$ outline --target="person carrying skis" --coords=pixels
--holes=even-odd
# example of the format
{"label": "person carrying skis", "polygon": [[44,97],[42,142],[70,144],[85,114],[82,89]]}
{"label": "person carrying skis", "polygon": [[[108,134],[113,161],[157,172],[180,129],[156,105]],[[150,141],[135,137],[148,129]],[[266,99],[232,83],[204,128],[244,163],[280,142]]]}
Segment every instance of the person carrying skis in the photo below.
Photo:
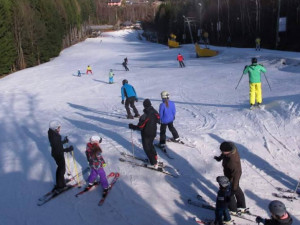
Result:
{"label": "person carrying skis", "polygon": [[252,58],[252,61],[251,59],[252,64],[250,65],[246,65],[243,71],[243,74],[247,74],[248,72],[249,78],[249,87],[250,91],[249,93],[250,105],[250,109],[253,109],[255,105],[255,100],[260,108],[262,101],[261,78],[261,72],[265,74],[266,70],[264,66],[259,64],[257,64],[257,58]]}
{"label": "person carrying skis", "polygon": [[293,220],[290,215],[287,211],[285,206],[281,201],[275,200],[270,202],[268,207],[271,214],[271,219],[263,219],[262,217],[258,216],[256,217],[256,221],[259,225],[261,223],[265,225],[291,225],[293,222]]}
{"label": "person carrying skis", "polygon": [[255,40],[256,48],[255,47],[256,52],[257,50],[260,51],[260,47],[261,41],[260,37],[257,37]]}
{"label": "person carrying skis", "polygon": [[[129,84],[128,85],[128,80],[124,79],[122,82],[123,86],[121,88],[121,95],[122,99],[121,103],[124,104],[124,100],[126,97],[125,103],[125,107],[127,114],[127,119],[133,119],[135,117],[139,117],[140,115],[138,112],[138,111],[135,106],[135,101],[138,102],[138,100],[136,92],[133,86]],[[135,113],[134,117],[132,115],[129,106],[132,108],[134,113]]]}
{"label": "person carrying skis", "polygon": [[122,64],[126,71],[130,71],[129,70],[127,66],[128,61],[127,57],[125,58],[124,59],[124,60]]}
{"label": "person carrying skis", "polygon": [[230,201],[231,193],[231,185],[229,179],[225,176],[218,176],[216,179],[219,185],[219,188],[216,200],[215,219],[215,224],[220,224],[220,225],[225,224],[229,224],[233,221],[231,221],[231,217],[229,212],[228,205]]}
{"label": "person carrying skis", "polygon": [[86,72],[87,76],[88,74],[89,73],[93,74],[92,69],[90,65],[88,65]]}
{"label": "person carrying skis", "polygon": [[104,168],[106,164],[101,154],[102,152],[102,148],[101,150],[100,143],[102,142],[102,138],[100,138],[100,137],[96,135],[91,137],[89,142],[87,143],[86,152],[87,161],[88,161],[90,168],[90,174],[88,178],[88,185],[85,189],[90,189],[95,183],[95,181],[98,175],[100,178],[100,183],[103,189],[103,197],[105,197],[108,191],[109,186]]}
{"label": "person carrying skis", "polygon": [[69,140],[68,140],[67,136],[62,140],[60,133],[61,125],[62,124],[58,121],[54,120],[49,123],[48,137],[51,147],[51,155],[54,159],[57,165],[56,174],[56,184],[54,188],[54,191],[58,193],[62,191],[66,188],[67,188],[65,180],[64,175],[66,171],[65,163],[64,152],[70,152],[74,149],[72,145],[67,148],[63,148],[63,144],[68,143]]}
{"label": "person carrying skis", "polygon": [[148,158],[151,165],[156,169],[158,168],[158,158],[157,153],[153,144],[155,138],[157,133],[157,125],[160,121],[160,118],[158,113],[153,107],[150,100],[149,99],[145,99],[143,103],[144,109],[144,114],[141,116],[137,125],[133,125],[131,122],[129,125],[129,129],[135,130],[139,130],[141,131],[141,135],[143,148]]}
{"label": "person carrying skis", "polygon": [[160,140],[159,147],[163,149],[165,149],[166,141],[166,128],[168,127],[173,136],[173,138],[175,142],[179,142],[180,140],[178,133],[173,124],[175,117],[176,113],[176,109],[175,105],[173,101],[169,100],[169,93],[166,91],[162,91],[161,94],[162,102],[159,107],[159,112],[161,124],[160,129]]}
{"label": "person carrying skis", "polygon": [[177,59],[179,63],[179,66],[182,67],[180,68],[185,67],[185,65],[183,61],[184,59],[184,58],[180,53],[177,55]]}
{"label": "person carrying skis", "polygon": [[223,170],[224,174],[229,180],[232,185],[231,196],[229,206],[230,211],[232,211],[232,213],[239,213],[237,212],[245,213],[246,211],[246,206],[245,197],[243,192],[239,185],[239,181],[242,173],[240,158],[237,148],[233,142],[229,142],[225,141],[220,145],[221,155],[219,156],[215,156],[214,158],[217,162],[222,161]]}
{"label": "person carrying skis", "polygon": [[114,78],[114,74],[112,69],[110,69],[109,76],[109,84],[110,84],[114,83],[114,79],[112,78]]}

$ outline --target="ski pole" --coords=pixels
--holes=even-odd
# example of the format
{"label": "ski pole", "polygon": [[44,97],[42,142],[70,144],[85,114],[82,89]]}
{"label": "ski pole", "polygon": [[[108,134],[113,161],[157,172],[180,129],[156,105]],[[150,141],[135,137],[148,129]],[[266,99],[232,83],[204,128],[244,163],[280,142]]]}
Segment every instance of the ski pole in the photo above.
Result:
{"label": "ski pole", "polygon": [[131,129],[131,137],[132,149],[132,153],[134,157],[134,149],[133,136],[133,131]]}
{"label": "ski pole", "polygon": [[67,173],[69,177],[71,174],[70,165],[69,158],[69,154],[66,154],[67,162]]}
{"label": "ski pole", "polygon": [[270,89],[271,92],[271,87],[267,78],[265,74],[266,73],[263,73],[267,82]]}
{"label": "ski pole", "polygon": [[72,155],[75,169],[77,179],[78,187],[79,189],[81,186],[78,173],[77,167],[74,155],[74,151],[72,151]]}
{"label": "ski pole", "polygon": [[239,85],[242,79],[244,74],[242,72],[242,75],[235,89],[237,89],[237,88]]}

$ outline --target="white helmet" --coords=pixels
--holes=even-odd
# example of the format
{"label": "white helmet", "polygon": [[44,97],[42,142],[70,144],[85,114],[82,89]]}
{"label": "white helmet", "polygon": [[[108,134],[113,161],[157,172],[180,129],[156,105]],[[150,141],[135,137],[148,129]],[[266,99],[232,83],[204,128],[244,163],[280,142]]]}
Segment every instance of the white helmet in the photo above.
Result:
{"label": "white helmet", "polygon": [[95,135],[91,137],[90,140],[91,143],[101,143],[102,142],[102,138],[97,135]]}
{"label": "white helmet", "polygon": [[169,99],[169,93],[166,91],[162,91],[161,94],[161,98],[164,99]]}
{"label": "white helmet", "polygon": [[53,130],[55,130],[59,128],[60,126],[61,128],[61,123],[60,122],[56,120],[53,120],[49,122],[49,128]]}

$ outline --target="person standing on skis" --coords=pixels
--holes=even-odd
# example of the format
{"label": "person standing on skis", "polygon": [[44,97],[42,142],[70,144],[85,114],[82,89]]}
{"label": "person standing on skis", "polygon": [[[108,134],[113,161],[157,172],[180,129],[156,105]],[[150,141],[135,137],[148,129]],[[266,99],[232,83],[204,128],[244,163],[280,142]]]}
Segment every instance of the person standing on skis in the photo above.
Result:
{"label": "person standing on skis", "polygon": [[255,105],[255,100],[259,108],[262,102],[262,98],[261,79],[261,72],[265,74],[266,70],[264,66],[259,64],[257,64],[257,58],[252,58],[252,61],[251,59],[252,64],[250,65],[245,66],[243,73],[243,74],[247,74],[248,72],[249,78],[249,87],[250,91],[249,93],[250,105],[250,109],[253,109]]}
{"label": "person standing on skis", "polygon": [[113,84],[114,83],[114,79],[112,78],[114,78],[114,74],[112,69],[110,69],[109,76],[109,84]]}
{"label": "person standing on skis", "polygon": [[232,213],[236,213],[240,212],[243,213],[247,211],[246,206],[245,197],[243,192],[239,185],[239,181],[242,173],[240,158],[237,148],[233,142],[229,142],[225,141],[220,145],[220,149],[222,153],[220,156],[215,156],[214,158],[217,162],[222,161],[223,170],[224,174],[229,180],[232,185],[231,196],[229,205],[229,209]]}
{"label": "person standing on skis", "polygon": [[54,120],[49,123],[48,137],[51,147],[51,155],[54,159],[57,165],[56,176],[56,184],[54,189],[57,193],[62,191],[67,187],[66,184],[64,176],[66,169],[65,163],[64,152],[70,152],[74,149],[72,145],[67,148],[63,148],[63,144],[68,143],[69,140],[68,140],[67,136],[62,140],[60,133],[61,125],[62,124],[58,121]]}
{"label": "person standing on skis", "polygon": [[126,71],[129,71],[129,68],[127,66],[128,61],[127,57],[125,58],[124,59],[124,60],[122,64]]}
{"label": "person standing on skis", "polygon": [[161,93],[162,102],[159,107],[159,113],[161,122],[160,129],[160,140],[159,147],[163,149],[165,149],[166,141],[166,128],[168,127],[173,136],[173,138],[175,142],[179,142],[180,140],[178,133],[173,124],[173,123],[175,119],[176,112],[176,108],[174,102],[169,99],[169,94],[166,90]]}
{"label": "person standing on skis", "polygon": [[160,118],[158,113],[153,107],[150,100],[149,99],[145,99],[143,103],[144,109],[144,114],[141,116],[137,125],[129,124],[129,129],[135,130],[139,130],[141,131],[141,135],[143,148],[148,158],[151,165],[156,169],[158,168],[158,158],[157,153],[153,144],[155,138],[157,133],[157,125],[160,121]]}
{"label": "person standing on skis", "polygon": [[88,74],[89,73],[93,74],[92,69],[90,65],[88,65],[86,72],[87,76]]}
{"label": "person standing on skis", "polygon": [[270,202],[268,207],[271,214],[271,219],[263,219],[262,217],[258,216],[256,217],[256,221],[259,225],[261,223],[265,225],[291,225],[293,222],[293,220],[289,213],[287,211],[285,206],[281,201],[275,200]]}
{"label": "person standing on skis", "polygon": [[183,61],[184,59],[184,57],[179,53],[177,57],[178,63],[179,61],[179,65],[182,69],[182,67],[185,67],[185,65]]}
{"label": "person standing on skis", "polygon": [[102,148],[101,150],[100,143],[102,142],[102,138],[100,138],[100,137],[96,135],[91,137],[89,143],[87,143],[86,152],[87,161],[89,162],[90,170],[90,174],[88,178],[88,185],[86,188],[87,190],[91,188],[94,184],[95,181],[98,175],[100,178],[100,183],[103,189],[103,197],[107,194],[109,186],[104,168],[106,164],[101,154],[102,152]]}
{"label": "person standing on skis", "polygon": [[[137,102],[138,100],[136,92],[133,86],[129,84],[128,85],[128,80],[124,79],[122,82],[123,86],[121,88],[121,95],[122,99],[121,103],[124,104],[124,100],[126,97],[125,103],[125,107],[127,114],[127,119],[133,119],[135,117],[139,117],[140,115],[138,112],[138,111],[135,106],[135,101]],[[132,108],[134,113],[135,113],[134,117],[132,115],[129,106]]]}

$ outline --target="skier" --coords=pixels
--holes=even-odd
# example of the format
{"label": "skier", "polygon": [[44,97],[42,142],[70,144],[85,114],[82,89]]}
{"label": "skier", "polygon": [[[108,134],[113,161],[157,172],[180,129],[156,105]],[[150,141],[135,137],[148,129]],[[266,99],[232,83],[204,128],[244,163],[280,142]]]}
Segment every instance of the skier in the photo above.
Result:
{"label": "skier", "polygon": [[264,219],[261,217],[260,216],[256,217],[256,221],[258,224],[261,223],[265,225],[291,225],[293,222],[293,220],[290,215],[286,210],[286,208],[284,204],[280,201],[276,200],[269,202],[269,210],[271,214],[271,219]]}
{"label": "skier", "polygon": [[114,78],[114,74],[112,69],[110,69],[109,76],[109,84],[110,84],[114,83],[114,79],[112,78]]}
{"label": "skier", "polygon": [[231,196],[229,206],[230,211],[234,214],[238,213],[239,212],[244,213],[246,212],[246,208],[245,197],[243,192],[239,185],[239,181],[242,173],[240,158],[237,148],[233,142],[229,142],[225,141],[226,142],[221,143],[220,148],[221,152],[222,152],[220,156],[215,156],[214,159],[218,162],[222,160],[223,171],[225,176],[227,177],[232,185]]}
{"label": "skier", "polygon": [[143,148],[148,158],[151,165],[156,169],[158,168],[158,158],[157,153],[154,147],[153,142],[156,136],[157,132],[157,124],[160,120],[158,112],[153,108],[150,100],[149,99],[145,99],[143,103],[144,109],[144,114],[141,116],[137,125],[129,124],[129,129],[135,130],[139,130],[141,131],[141,135]]}
{"label": "skier", "polygon": [[[133,119],[135,117],[140,117],[140,115],[137,110],[134,103],[135,101],[138,102],[138,99],[134,88],[132,85],[128,84],[128,80],[124,79],[122,82],[123,86],[121,88],[121,93],[122,99],[121,103],[124,104],[124,99],[126,98],[125,102],[125,106],[127,113],[127,119]],[[132,108],[134,113],[135,113],[134,117],[132,115],[129,106]]]}
{"label": "skier", "polygon": [[175,119],[176,109],[175,105],[173,101],[169,100],[169,94],[166,90],[161,93],[162,102],[159,107],[159,113],[161,122],[160,131],[160,140],[159,147],[163,149],[165,149],[166,141],[166,128],[168,127],[173,136],[173,138],[175,142],[179,142],[180,140],[179,136],[177,131],[173,125],[173,123]]}
{"label": "skier", "polygon": [[216,201],[215,218],[215,224],[229,224],[233,221],[231,221],[231,217],[229,213],[228,205],[230,201],[231,192],[231,188],[229,179],[225,176],[218,176],[216,179],[216,180],[219,184],[219,188]]}
{"label": "skier", "polygon": [[48,137],[51,147],[51,155],[54,159],[57,165],[56,176],[56,184],[54,188],[54,191],[58,193],[62,191],[66,188],[67,188],[64,176],[66,170],[65,165],[64,151],[65,152],[70,152],[74,149],[72,145],[67,148],[63,148],[63,144],[68,143],[69,140],[68,140],[67,136],[62,140],[60,133],[61,125],[59,121],[54,120],[49,123]]}
{"label": "skier", "polygon": [[260,51],[260,48],[261,40],[258,36],[255,40],[256,47],[255,50],[258,51],[256,50]]}
{"label": "skier", "polygon": [[78,77],[81,77],[81,73],[82,74],[79,68],[77,72]]}
{"label": "skier", "polygon": [[122,64],[126,71],[130,71],[129,70],[127,66],[128,61],[127,57],[125,58],[124,59],[124,60]]}
{"label": "skier", "polygon": [[92,69],[90,65],[88,65],[86,72],[87,76],[88,74],[89,73],[93,74]]}
{"label": "skier", "polygon": [[179,53],[177,57],[177,59],[181,68],[184,67],[185,67],[185,65],[183,61],[184,59],[184,57]]}
{"label": "skier", "polygon": [[99,174],[100,179],[100,183],[103,189],[103,197],[105,197],[108,191],[109,186],[104,169],[106,165],[106,164],[101,154],[102,152],[102,148],[101,150],[100,143],[102,142],[102,138],[100,138],[100,137],[96,135],[91,137],[89,143],[87,143],[86,152],[87,161],[89,162],[90,168],[90,174],[88,178],[88,185],[86,188],[87,190],[91,188],[93,186],[96,179]]}
{"label": "skier", "polygon": [[244,74],[248,73],[249,77],[249,86],[250,90],[249,94],[250,104],[250,109],[253,109],[255,105],[255,101],[256,101],[259,108],[262,102],[262,98],[261,81],[261,72],[265,73],[266,71],[265,67],[263,65],[257,64],[257,58],[252,58],[251,63],[252,61],[252,64],[248,66],[247,64],[245,67],[243,73]]}

